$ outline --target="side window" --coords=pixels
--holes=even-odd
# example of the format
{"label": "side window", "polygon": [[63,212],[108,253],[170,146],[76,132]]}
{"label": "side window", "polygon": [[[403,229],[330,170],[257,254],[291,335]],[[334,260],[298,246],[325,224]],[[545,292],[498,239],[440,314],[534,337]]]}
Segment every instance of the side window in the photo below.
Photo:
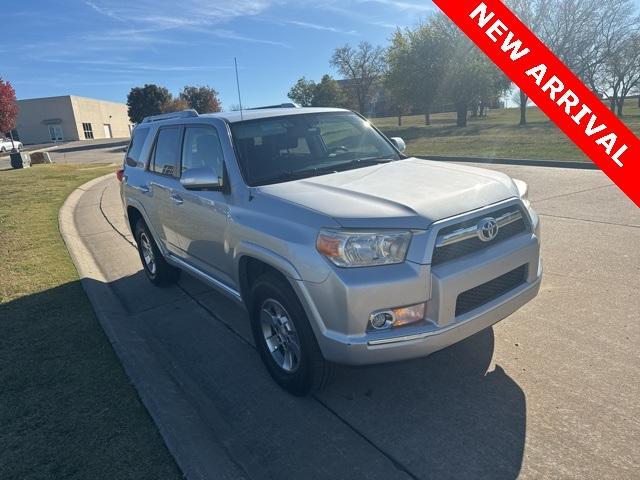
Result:
{"label": "side window", "polygon": [[186,128],[183,146],[182,161],[182,172],[189,169],[196,168],[212,168],[221,176],[223,167],[223,156],[221,143],[216,128],[205,126],[193,126]]}
{"label": "side window", "polygon": [[129,166],[142,168],[144,166],[144,162],[142,162],[140,157],[142,152],[142,149],[148,136],[149,132],[149,128],[136,128],[133,132],[133,136],[127,152],[126,160],[126,164]]}
{"label": "side window", "polygon": [[180,153],[181,127],[160,128],[157,139],[154,156],[152,171],[169,176],[177,176],[179,164]]}

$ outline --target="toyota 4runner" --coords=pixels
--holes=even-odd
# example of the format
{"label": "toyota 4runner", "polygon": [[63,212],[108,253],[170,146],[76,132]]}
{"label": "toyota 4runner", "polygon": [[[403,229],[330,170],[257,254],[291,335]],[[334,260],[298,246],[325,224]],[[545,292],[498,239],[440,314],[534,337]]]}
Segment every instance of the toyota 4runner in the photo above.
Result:
{"label": "toyota 4runner", "polygon": [[174,283],[183,269],[247,308],[257,349],[272,378],[282,387],[298,396],[325,385],[335,364],[363,365],[425,356],[461,340],[507,317],[536,296],[542,277],[539,218],[528,203],[526,184],[494,171],[406,157],[402,138],[387,138],[368,121],[354,112],[338,109],[278,108],[202,115],[189,111],[147,118],[135,128],[121,176],[121,197],[146,275],[156,286]]}

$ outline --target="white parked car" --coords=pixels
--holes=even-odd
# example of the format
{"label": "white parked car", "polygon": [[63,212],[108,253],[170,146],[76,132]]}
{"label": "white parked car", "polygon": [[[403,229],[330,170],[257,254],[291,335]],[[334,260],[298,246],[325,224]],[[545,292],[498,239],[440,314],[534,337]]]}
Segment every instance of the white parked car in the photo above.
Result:
{"label": "white parked car", "polygon": [[10,152],[14,147],[19,151],[23,148],[23,144],[21,142],[14,140],[12,144],[12,139],[8,138],[0,138],[0,153]]}

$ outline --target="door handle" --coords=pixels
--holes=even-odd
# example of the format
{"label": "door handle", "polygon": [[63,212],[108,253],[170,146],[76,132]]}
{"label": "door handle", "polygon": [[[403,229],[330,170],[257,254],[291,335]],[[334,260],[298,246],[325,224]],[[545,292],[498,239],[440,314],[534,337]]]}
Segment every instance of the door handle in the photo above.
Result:
{"label": "door handle", "polygon": [[170,197],[176,205],[181,205],[185,202],[184,201],[180,196],[176,194],[172,194]]}
{"label": "door handle", "polygon": [[146,194],[150,192],[150,190],[149,186],[145,185],[141,185],[135,186],[137,185],[131,185],[134,189],[144,194]]}

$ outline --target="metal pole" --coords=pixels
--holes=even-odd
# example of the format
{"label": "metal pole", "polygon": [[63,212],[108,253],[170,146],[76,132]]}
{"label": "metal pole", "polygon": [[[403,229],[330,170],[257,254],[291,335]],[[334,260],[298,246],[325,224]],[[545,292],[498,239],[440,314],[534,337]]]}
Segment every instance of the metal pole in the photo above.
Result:
{"label": "metal pole", "polygon": [[243,109],[241,95],[239,77],[238,72],[238,68],[237,59],[238,58],[234,57],[235,69],[237,86],[239,102],[240,110],[241,120],[243,120]]}

